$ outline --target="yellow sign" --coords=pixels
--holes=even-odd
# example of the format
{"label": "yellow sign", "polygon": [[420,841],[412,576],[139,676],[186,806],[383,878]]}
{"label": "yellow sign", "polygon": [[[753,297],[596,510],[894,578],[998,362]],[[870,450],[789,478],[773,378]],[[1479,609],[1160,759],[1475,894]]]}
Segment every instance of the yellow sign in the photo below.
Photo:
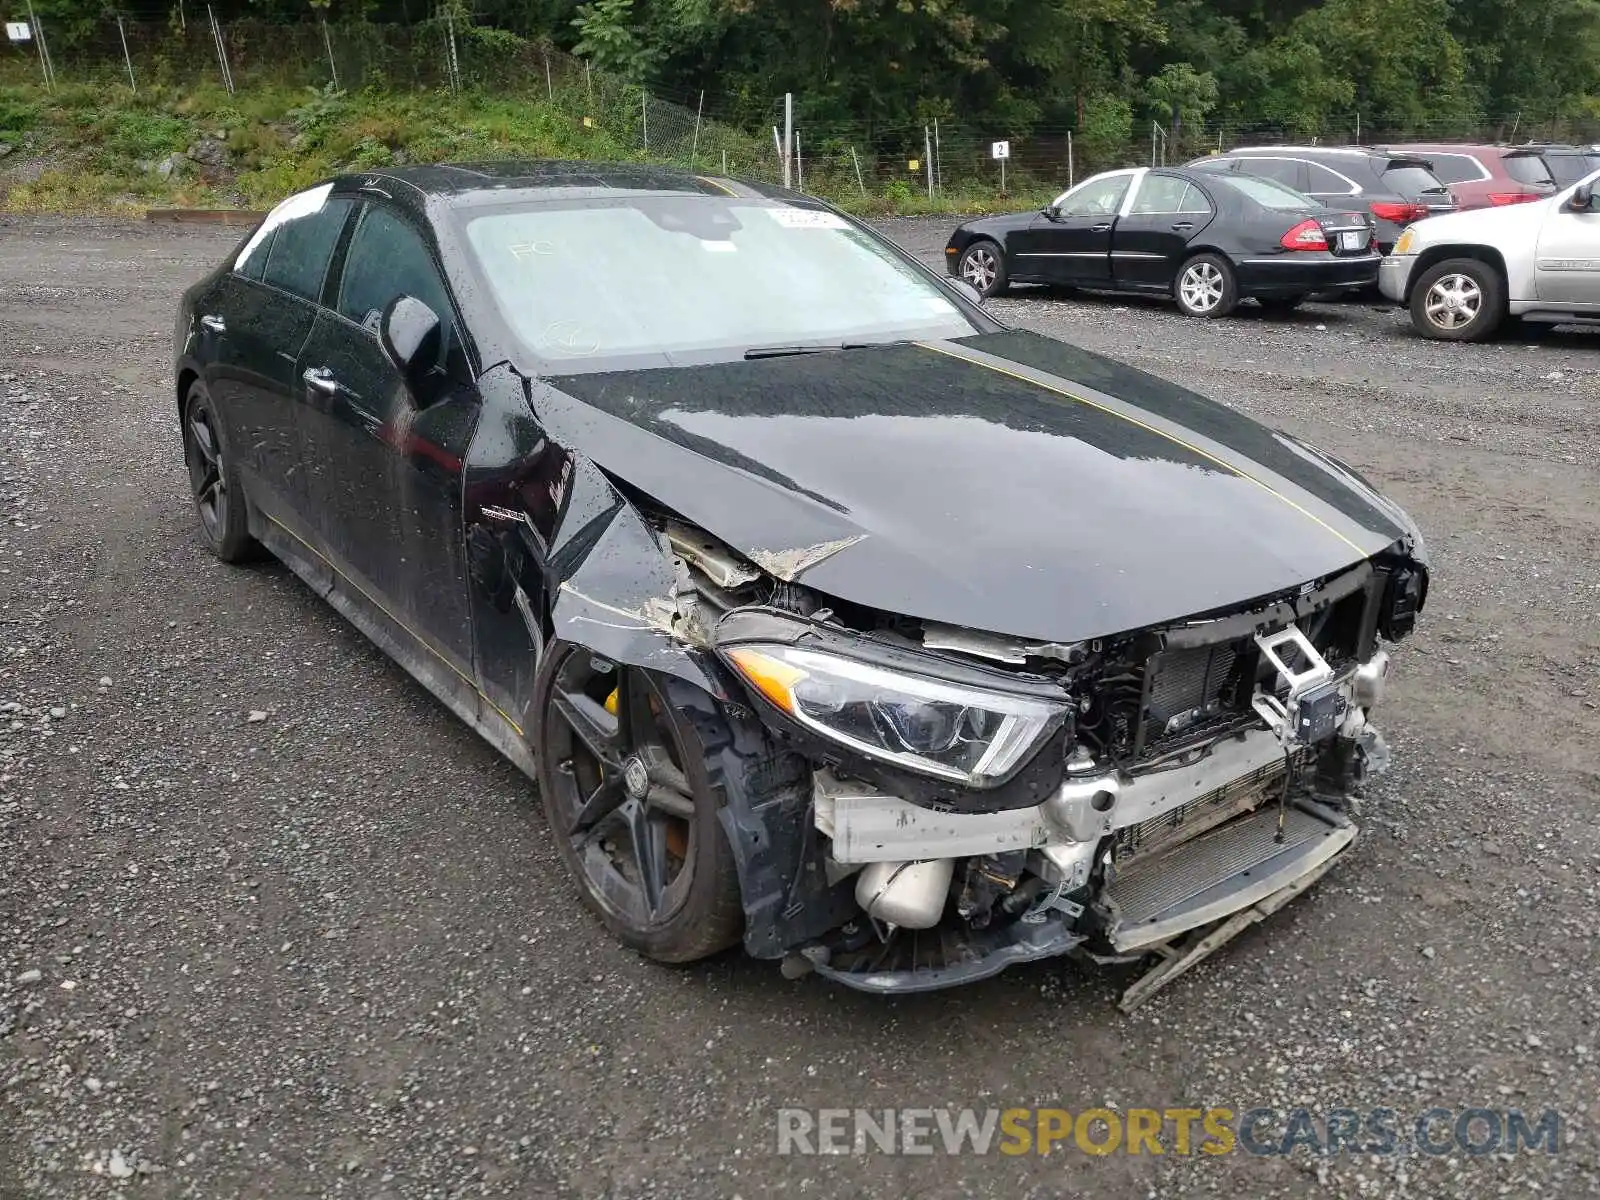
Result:
{"label": "yellow sign", "polygon": [[588,116],[584,116],[582,120],[583,126],[587,128],[592,128],[594,123],[592,118]]}
{"label": "yellow sign", "polygon": [[912,171],[918,170],[920,166],[920,160],[916,159],[911,159],[908,163],[908,169]]}

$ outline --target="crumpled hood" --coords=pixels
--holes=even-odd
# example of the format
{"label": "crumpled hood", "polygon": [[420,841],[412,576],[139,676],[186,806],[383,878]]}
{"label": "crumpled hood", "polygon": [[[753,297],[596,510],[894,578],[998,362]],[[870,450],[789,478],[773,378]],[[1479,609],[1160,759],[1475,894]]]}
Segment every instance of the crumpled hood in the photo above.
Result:
{"label": "crumpled hood", "polygon": [[1235,412],[1162,380],[1054,340],[1015,331],[947,341],[694,367],[550,377],[533,399],[552,436],[772,571],[839,599],[921,619],[1031,639],[1074,642],[1208,612],[1325,577],[1386,547],[1411,528],[1403,514],[1333,462]]}

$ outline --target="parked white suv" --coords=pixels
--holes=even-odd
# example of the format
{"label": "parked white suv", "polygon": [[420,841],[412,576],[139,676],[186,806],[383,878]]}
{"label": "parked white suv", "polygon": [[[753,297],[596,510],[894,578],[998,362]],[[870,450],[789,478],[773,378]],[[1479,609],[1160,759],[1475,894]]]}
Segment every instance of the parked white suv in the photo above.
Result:
{"label": "parked white suv", "polygon": [[1380,268],[1379,287],[1386,297],[1409,306],[1414,327],[1425,336],[1453,340],[1479,340],[1490,336],[1508,317],[1538,320],[1600,319],[1600,199],[1594,191],[1600,171],[1544,200],[1511,206],[1473,210],[1424,220],[1407,227]]}

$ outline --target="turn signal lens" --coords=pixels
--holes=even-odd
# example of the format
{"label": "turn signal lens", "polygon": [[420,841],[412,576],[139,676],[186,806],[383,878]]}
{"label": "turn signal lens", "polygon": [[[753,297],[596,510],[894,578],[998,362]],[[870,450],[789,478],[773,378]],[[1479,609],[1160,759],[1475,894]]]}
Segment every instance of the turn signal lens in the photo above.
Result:
{"label": "turn signal lens", "polygon": [[750,647],[739,647],[728,651],[728,656],[744,677],[778,708],[792,716],[795,712],[792,688],[806,678],[806,672]]}
{"label": "turn signal lens", "polygon": [[1492,206],[1505,206],[1536,201],[1542,199],[1541,195],[1533,193],[1517,192],[1491,193],[1489,197]]}
{"label": "turn signal lens", "polygon": [[1329,247],[1326,236],[1317,221],[1308,219],[1291,228],[1279,241],[1285,249],[1297,251],[1327,251]]}
{"label": "turn signal lens", "polygon": [[1415,232],[1407,227],[1400,235],[1393,247],[1393,254],[1400,255],[1409,253],[1415,239]]}

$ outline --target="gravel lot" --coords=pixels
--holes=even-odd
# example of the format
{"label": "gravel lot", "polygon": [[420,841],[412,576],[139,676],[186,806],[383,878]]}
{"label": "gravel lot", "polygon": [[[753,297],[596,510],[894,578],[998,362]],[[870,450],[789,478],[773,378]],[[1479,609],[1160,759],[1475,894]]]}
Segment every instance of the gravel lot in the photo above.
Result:
{"label": "gravel lot", "polygon": [[[0,1165],[0,1198],[59,1196],[1021,1196],[1576,1196],[1600,1193],[1596,1124],[1600,816],[1600,333],[1572,330],[1478,347],[1422,342],[1393,310],[1314,305],[1288,320],[1187,321],[1158,304],[1028,294],[994,304],[1005,319],[1116,355],[1324,444],[1407,505],[1428,534],[1438,572],[1424,629],[1401,649],[1384,719],[1397,766],[1367,803],[1366,837],[1314,894],[1257,928],[1129,1019],[1112,1007],[1127,974],[1040,963],[964,990],[887,1002],[730,956],[683,970],[651,966],[614,945],[579,907],[524,780],[280,567],[228,569],[202,552],[185,486],[169,381],[173,301],[234,239],[231,233],[0,218]],[[1558,1156],[1127,1157],[778,1157],[777,1107],[1184,1105],[1560,1109],[1567,1118]],[[885,227],[903,243],[937,260],[947,223],[895,221]]]}

